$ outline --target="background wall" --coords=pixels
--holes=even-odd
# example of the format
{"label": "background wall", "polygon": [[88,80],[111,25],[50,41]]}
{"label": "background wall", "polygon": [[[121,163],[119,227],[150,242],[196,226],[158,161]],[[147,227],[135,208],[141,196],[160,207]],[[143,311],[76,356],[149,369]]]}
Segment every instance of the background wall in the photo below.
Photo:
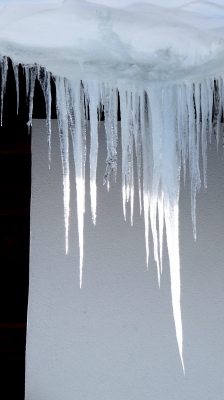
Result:
{"label": "background wall", "polygon": [[98,209],[97,226],[93,226],[90,213],[88,178],[89,173],[87,168],[87,198],[86,202],[83,288],[79,290],[79,258],[74,177],[74,164],[71,157],[71,208],[69,254],[65,255],[61,164],[57,126],[57,121],[53,121],[52,162],[50,171],[48,167],[45,121],[33,122],[32,167],[31,240],[28,322],[26,363],[26,400],[164,400],[181,400],[222,399],[224,395],[224,293],[223,289],[224,277],[224,188],[223,163],[221,151],[218,157],[215,145],[209,150],[208,169],[208,189],[205,194],[202,188],[197,201],[197,242],[193,240],[190,211],[190,192],[188,182],[185,189],[181,184],[180,203],[180,242],[182,297],[182,313],[184,337],[184,356],[186,375],[183,375],[177,347],[171,303],[169,269],[166,245],[164,245],[164,270],[160,289],[158,288],[156,268],[151,250],[149,269],[146,271],[143,217],[139,217],[137,195],[135,204],[134,227],[123,221],[121,191],[121,154],[119,158],[117,185],[112,184],[110,194],[102,184],[106,154],[103,124],[100,130],[100,144],[98,168]]}

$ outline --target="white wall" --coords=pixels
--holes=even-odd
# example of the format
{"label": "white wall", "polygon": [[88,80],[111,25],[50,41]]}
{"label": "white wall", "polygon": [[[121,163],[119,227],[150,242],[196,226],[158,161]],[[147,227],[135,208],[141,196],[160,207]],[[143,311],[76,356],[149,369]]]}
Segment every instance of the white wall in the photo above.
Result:
{"label": "white wall", "polygon": [[[164,246],[164,271],[160,290],[158,286],[156,268],[151,255],[149,270],[146,270],[143,218],[139,218],[138,203],[135,208],[134,227],[130,227],[130,222],[123,222],[120,175],[121,158],[119,154],[118,176],[117,185],[112,184],[110,194],[102,184],[106,154],[104,142],[105,134],[102,127],[100,131],[101,142],[98,169],[98,214],[96,228],[91,221],[88,185],[86,207],[83,288],[79,290],[79,252],[78,247],[75,190],[74,180],[72,178],[69,254],[65,256],[64,243],[62,177],[57,126],[53,120],[52,166],[48,169],[45,121],[33,122],[32,147],[32,187],[30,276],[26,369],[26,400],[203,400],[218,400],[224,398],[224,249],[224,176],[221,155],[217,159],[215,147],[209,151],[208,170],[208,189],[206,194],[201,191],[197,203],[197,243],[193,241],[190,212],[190,197],[189,184],[185,189],[181,186],[180,213],[180,241],[182,296],[182,310],[184,337],[184,356],[186,376],[183,374],[176,341],[171,304],[169,272],[166,246]],[[71,159],[71,178],[75,167]]]}

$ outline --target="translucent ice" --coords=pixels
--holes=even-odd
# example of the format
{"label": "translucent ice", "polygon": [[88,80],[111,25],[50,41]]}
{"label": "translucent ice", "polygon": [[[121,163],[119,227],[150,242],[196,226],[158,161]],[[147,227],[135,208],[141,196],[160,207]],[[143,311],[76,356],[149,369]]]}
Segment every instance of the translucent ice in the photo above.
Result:
{"label": "translucent ice", "polygon": [[180,301],[179,210],[179,187],[181,167],[185,179],[188,162],[191,184],[191,211],[194,237],[196,238],[196,194],[201,184],[199,165],[199,154],[201,150],[203,161],[203,181],[206,188],[207,142],[214,135],[218,143],[220,136],[224,94],[223,74],[224,56],[224,8],[221,1],[217,4],[201,1],[184,4],[184,1],[172,0],[167,9],[165,0],[140,2],[103,0],[90,1],[73,0],[41,2],[35,4],[28,0],[24,3],[2,1],[0,8],[1,123],[3,112],[3,101],[7,78],[8,56],[12,59],[17,91],[17,111],[19,95],[18,64],[22,64],[26,78],[26,86],[29,109],[28,126],[32,124],[33,100],[35,81],[39,80],[45,99],[49,164],[51,157],[51,100],[50,79],[54,79],[56,87],[56,100],[63,174],[64,200],[65,246],[68,253],[70,185],[69,156],[69,131],[72,138],[75,171],[80,257],[80,287],[82,283],[84,238],[86,139],[87,116],[90,121],[90,190],[92,218],[96,224],[97,198],[96,175],[98,151],[98,120],[103,109],[107,148],[106,169],[104,179],[108,187],[111,176],[115,179],[117,174],[118,108],[121,114],[122,177],[123,211],[126,219],[126,203],[130,201],[131,219],[133,224],[134,192],[134,152],[136,157],[140,213],[143,207],[145,226],[146,258],[148,264],[149,252],[149,226],[151,225],[159,285],[162,269],[163,230],[165,224],[170,265],[172,301],[177,339],[181,360],[183,365],[183,340]]}

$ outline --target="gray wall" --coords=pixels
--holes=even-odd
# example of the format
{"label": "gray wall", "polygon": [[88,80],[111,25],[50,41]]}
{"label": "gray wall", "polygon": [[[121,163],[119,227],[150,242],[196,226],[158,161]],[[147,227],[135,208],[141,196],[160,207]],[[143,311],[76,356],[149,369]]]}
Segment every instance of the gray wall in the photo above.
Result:
{"label": "gray wall", "polygon": [[181,400],[224,399],[224,255],[224,178],[221,151],[218,158],[215,146],[209,150],[208,169],[208,189],[206,193],[202,190],[197,199],[197,242],[193,240],[190,212],[190,197],[189,184],[181,186],[180,203],[180,242],[182,297],[182,311],[184,338],[184,356],[186,375],[183,374],[177,346],[171,304],[169,269],[166,245],[164,245],[164,270],[160,289],[158,288],[156,268],[151,250],[149,270],[146,270],[143,218],[139,216],[137,199],[135,204],[134,227],[123,221],[120,177],[121,173],[121,156],[119,160],[117,185],[112,184],[110,194],[102,184],[106,155],[103,125],[100,130],[100,156],[98,164],[98,209],[97,224],[94,228],[91,220],[87,170],[87,193],[85,223],[85,234],[83,288],[79,290],[79,258],[73,161],[71,158],[71,208],[69,254],[65,255],[64,240],[62,177],[58,135],[56,124],[53,120],[52,163],[50,171],[48,167],[45,121],[33,122],[32,149],[32,181],[30,277],[26,366],[26,400]]}

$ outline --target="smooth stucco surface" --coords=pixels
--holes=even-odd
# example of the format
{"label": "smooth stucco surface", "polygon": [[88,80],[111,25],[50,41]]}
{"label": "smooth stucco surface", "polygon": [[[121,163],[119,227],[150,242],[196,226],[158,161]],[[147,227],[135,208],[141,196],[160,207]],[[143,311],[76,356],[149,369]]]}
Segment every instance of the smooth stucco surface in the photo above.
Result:
{"label": "smooth stucco surface", "polygon": [[117,184],[112,184],[110,194],[102,184],[106,154],[103,124],[100,130],[100,143],[98,169],[98,201],[97,224],[93,226],[90,213],[88,175],[87,171],[83,288],[79,290],[79,258],[74,177],[74,164],[71,156],[71,208],[69,254],[65,256],[63,209],[62,178],[57,121],[53,121],[52,165],[49,171],[48,164],[45,121],[34,120],[32,132],[32,192],[31,215],[30,278],[26,365],[26,400],[207,400],[222,399],[224,395],[224,241],[224,166],[221,150],[218,157],[214,144],[209,151],[208,164],[208,189],[206,193],[202,189],[197,199],[197,242],[193,241],[190,211],[190,192],[188,182],[185,189],[181,184],[180,205],[180,241],[183,331],[184,335],[183,351],[186,373],[184,377],[178,353],[171,304],[169,269],[166,245],[164,245],[164,267],[160,289],[158,288],[156,267],[153,260],[152,241],[149,269],[146,271],[143,217],[139,217],[137,191],[133,227],[123,221],[121,190],[121,154],[118,155],[119,162]]}

